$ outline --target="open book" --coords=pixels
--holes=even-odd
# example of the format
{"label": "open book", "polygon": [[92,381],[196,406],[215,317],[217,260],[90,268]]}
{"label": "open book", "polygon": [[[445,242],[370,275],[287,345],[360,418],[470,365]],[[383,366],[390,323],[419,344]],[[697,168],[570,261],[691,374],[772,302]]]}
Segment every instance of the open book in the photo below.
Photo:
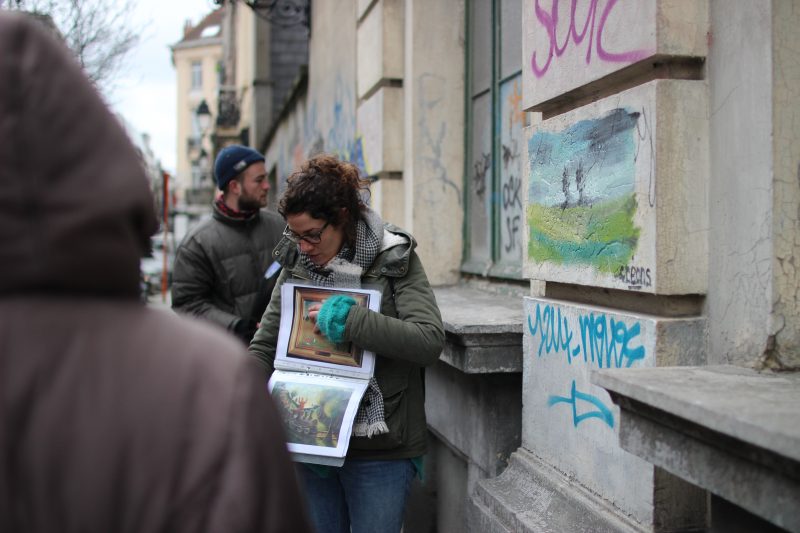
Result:
{"label": "open book", "polygon": [[315,325],[308,316],[309,307],[336,294],[351,296],[357,304],[379,312],[381,296],[380,291],[369,289],[354,289],[326,288],[310,285],[287,282],[281,286],[281,319],[273,374],[269,382],[269,390],[283,419],[289,449],[295,461],[340,466],[344,462],[358,406],[374,373],[375,354],[349,342],[335,344],[314,330]]}

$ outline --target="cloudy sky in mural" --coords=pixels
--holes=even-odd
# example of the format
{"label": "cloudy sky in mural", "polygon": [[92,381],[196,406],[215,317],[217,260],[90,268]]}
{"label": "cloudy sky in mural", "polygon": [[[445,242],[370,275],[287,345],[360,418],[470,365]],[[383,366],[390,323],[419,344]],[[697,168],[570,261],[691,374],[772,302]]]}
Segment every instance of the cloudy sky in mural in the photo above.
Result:
{"label": "cloudy sky in mural", "polygon": [[582,171],[585,182],[584,197],[587,204],[592,204],[633,192],[636,150],[637,146],[636,129],[639,113],[623,109],[615,109],[600,119],[579,121],[561,132],[536,132],[529,141],[529,155],[531,162],[530,199],[543,206],[565,205],[564,176],[565,171],[569,189],[569,201],[567,207],[575,205],[579,197],[575,175]]}

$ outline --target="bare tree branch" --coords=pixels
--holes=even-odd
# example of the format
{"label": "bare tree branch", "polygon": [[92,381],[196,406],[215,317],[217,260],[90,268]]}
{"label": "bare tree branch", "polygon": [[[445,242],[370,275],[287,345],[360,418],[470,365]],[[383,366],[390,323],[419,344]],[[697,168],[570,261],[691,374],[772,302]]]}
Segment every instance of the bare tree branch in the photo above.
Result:
{"label": "bare tree branch", "polygon": [[6,8],[30,13],[56,30],[66,44],[71,50],[91,81],[98,87],[109,88],[129,54],[139,42],[139,31],[130,24],[135,4],[135,0],[10,0],[10,4]]}

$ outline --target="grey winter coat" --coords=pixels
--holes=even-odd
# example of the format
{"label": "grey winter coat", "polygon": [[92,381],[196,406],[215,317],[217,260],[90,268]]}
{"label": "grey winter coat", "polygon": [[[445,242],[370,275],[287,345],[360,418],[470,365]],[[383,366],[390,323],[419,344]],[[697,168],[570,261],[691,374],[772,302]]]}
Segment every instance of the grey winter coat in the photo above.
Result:
{"label": "grey winter coat", "polygon": [[9,533],[288,532],[309,532],[277,414],[263,386],[263,375],[237,341],[219,329],[144,306],[138,299],[139,262],[156,227],[153,200],[139,157],[116,118],[110,113],[72,56],[38,21],[0,10],[0,277],[0,531]]}
{"label": "grey winter coat", "polygon": [[186,235],[178,249],[174,266],[172,292],[172,306],[174,310],[206,319],[216,323],[229,330],[234,330],[239,320],[251,322],[253,329],[265,310],[277,278],[277,272],[267,280],[265,273],[273,261],[272,250],[282,237],[282,231],[285,225],[279,214],[263,209],[250,219],[237,219],[227,216],[214,205],[213,215],[199,224]]}
{"label": "grey winter coat", "polygon": [[[409,233],[386,223],[387,231],[404,237],[405,242],[380,252],[373,264],[362,276],[362,285],[378,288],[382,292],[381,311],[377,313],[358,306],[352,306],[346,322],[345,340],[377,353],[375,375],[384,397],[386,419],[390,433],[371,438],[352,437],[347,457],[367,459],[397,459],[418,457],[426,452],[426,423],[424,409],[424,385],[422,368],[436,362],[444,345],[444,332],[439,309],[420,260],[414,250],[416,243]],[[272,374],[280,320],[280,286],[289,279],[308,280],[310,276],[298,259],[297,245],[284,238],[273,253],[284,269],[273,292],[271,301],[261,320],[261,325],[248,349],[264,365],[268,375]]]}

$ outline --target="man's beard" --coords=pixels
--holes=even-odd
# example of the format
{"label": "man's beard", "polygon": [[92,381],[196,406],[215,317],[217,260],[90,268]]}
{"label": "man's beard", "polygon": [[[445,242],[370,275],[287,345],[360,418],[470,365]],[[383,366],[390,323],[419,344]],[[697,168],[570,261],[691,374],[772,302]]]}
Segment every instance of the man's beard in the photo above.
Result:
{"label": "man's beard", "polygon": [[237,208],[240,212],[255,211],[259,210],[262,207],[264,207],[261,200],[257,197],[242,194],[237,200]]}

